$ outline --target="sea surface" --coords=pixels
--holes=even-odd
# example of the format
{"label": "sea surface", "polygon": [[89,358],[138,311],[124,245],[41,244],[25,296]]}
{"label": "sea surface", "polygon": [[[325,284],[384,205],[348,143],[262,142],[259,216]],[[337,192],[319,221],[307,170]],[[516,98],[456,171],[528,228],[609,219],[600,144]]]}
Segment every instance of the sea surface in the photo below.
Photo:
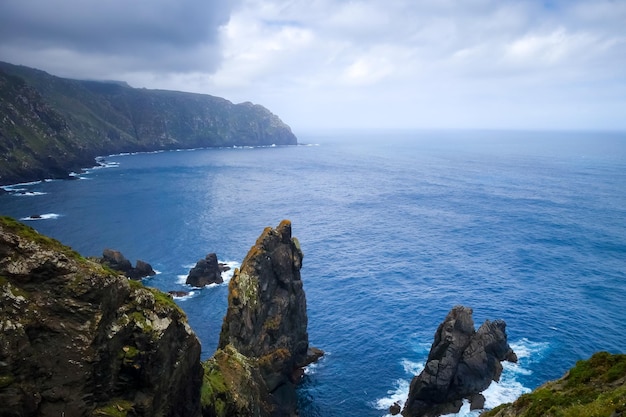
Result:
{"label": "sea surface", "polygon": [[[220,260],[237,267],[264,228],[290,218],[305,255],[302,273],[307,298],[310,343],[326,351],[324,359],[308,368],[299,392],[303,416],[385,416],[391,403],[405,400],[411,378],[423,368],[436,328],[453,306],[460,304],[473,308],[476,327],[486,320],[505,319],[510,343],[520,358],[519,363],[506,365],[502,380],[487,390],[487,408],[509,401],[549,380],[560,376],[578,361],[598,350],[626,353],[626,133],[458,131],[337,131],[300,134],[298,140],[306,145],[283,147],[205,149],[104,157],[102,167],[77,174],[77,181],[50,181],[6,187],[11,193],[0,196],[0,214],[13,216],[89,256],[99,256],[105,247],[119,250],[134,263],[137,258],[151,263],[159,273],[143,283],[164,290],[191,290],[190,296],[177,299],[202,342],[204,359],[215,351],[227,302],[227,284],[198,289],[185,287],[184,279],[190,268],[209,252],[216,252]],[[458,416],[478,416],[464,408]]]}

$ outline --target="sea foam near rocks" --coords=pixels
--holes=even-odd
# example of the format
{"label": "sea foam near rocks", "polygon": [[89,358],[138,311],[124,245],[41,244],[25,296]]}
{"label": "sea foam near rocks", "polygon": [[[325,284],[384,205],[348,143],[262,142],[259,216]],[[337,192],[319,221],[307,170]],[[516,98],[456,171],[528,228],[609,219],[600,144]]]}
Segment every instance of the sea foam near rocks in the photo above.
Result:
{"label": "sea foam near rocks", "polygon": [[[515,351],[518,357],[518,363],[502,362],[503,371],[499,382],[494,382],[483,392],[486,409],[494,408],[501,404],[515,401],[519,396],[532,390],[528,387],[524,386],[519,378],[533,373],[529,368],[529,364],[542,357],[550,344],[542,342],[534,342],[524,338],[515,342],[510,343],[511,348]],[[372,406],[377,409],[385,411],[384,417],[392,416],[388,412],[390,406],[397,403],[402,407],[408,396],[411,379],[423,370],[430,344],[419,344],[420,349],[418,353],[424,357],[424,361],[412,361],[405,358],[400,362],[408,378],[397,379],[394,383],[394,388],[388,391],[388,395],[373,402]],[[478,417],[483,410],[470,411],[470,404],[465,400],[459,413],[448,414],[441,417]]]}

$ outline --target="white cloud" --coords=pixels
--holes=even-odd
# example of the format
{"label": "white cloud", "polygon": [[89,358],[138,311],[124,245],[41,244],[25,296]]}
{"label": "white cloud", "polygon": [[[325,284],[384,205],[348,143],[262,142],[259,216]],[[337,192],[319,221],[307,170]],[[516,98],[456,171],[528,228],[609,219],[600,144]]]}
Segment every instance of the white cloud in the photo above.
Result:
{"label": "white cloud", "polygon": [[[626,107],[626,2],[606,0],[555,0],[550,2],[481,0],[392,0],[385,2],[370,0],[242,0],[231,4],[230,16],[211,19],[213,31],[201,36],[201,19],[193,19],[190,29],[170,27],[177,19],[166,19],[162,31],[157,29],[166,9],[179,16],[183,11],[164,4],[148,19],[154,32],[173,39],[163,42],[145,35],[142,53],[136,56],[119,51],[77,49],[61,41],[40,55],[0,39],[0,55],[18,57],[27,65],[51,68],[65,76],[73,68],[72,76],[82,72],[105,78],[122,78],[137,86],[195,91],[223,96],[234,101],[254,101],[268,107],[296,129],[317,126],[492,127],[555,127],[626,128],[626,116],[618,109]],[[199,15],[209,10],[198,5]],[[51,3],[71,0],[45,0]]]}

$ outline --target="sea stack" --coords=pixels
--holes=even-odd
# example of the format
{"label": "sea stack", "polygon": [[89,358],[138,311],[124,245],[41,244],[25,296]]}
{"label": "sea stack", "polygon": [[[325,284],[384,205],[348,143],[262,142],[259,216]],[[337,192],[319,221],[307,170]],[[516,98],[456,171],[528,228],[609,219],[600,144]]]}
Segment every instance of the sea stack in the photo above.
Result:
{"label": "sea stack", "polygon": [[437,417],[444,414],[455,413],[461,409],[463,399],[470,400],[473,409],[482,408],[484,398],[481,393],[494,381],[498,381],[502,371],[501,361],[505,360],[513,362],[517,362],[517,357],[507,342],[506,325],[503,320],[487,321],[475,332],[472,316],[472,309],[464,306],[456,306],[448,314],[436,331],[425,368],[411,383],[408,398],[402,411],[403,417]]}
{"label": "sea stack", "polygon": [[[295,387],[301,376],[303,367],[316,360],[323,354],[319,349],[311,348],[308,341],[306,301],[300,274],[303,256],[298,241],[291,236],[291,223],[284,219],[276,229],[266,228],[243,260],[241,268],[236,270],[229,284],[228,307],[223,323],[218,349],[214,357],[205,363],[205,385],[202,390],[211,394],[203,398],[204,415],[253,416],[297,416],[297,398]],[[214,408],[222,401],[220,411]]]}

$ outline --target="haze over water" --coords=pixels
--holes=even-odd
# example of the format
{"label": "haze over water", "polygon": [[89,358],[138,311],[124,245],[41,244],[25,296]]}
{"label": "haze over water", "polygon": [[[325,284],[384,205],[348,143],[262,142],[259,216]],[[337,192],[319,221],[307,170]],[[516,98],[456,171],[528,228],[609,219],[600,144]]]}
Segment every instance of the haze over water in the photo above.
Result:
{"label": "haze over water", "polygon": [[626,352],[623,305],[626,295],[626,135],[601,133],[461,131],[455,132],[345,132],[299,135],[308,146],[243,149],[213,149],[106,157],[109,167],[90,171],[78,181],[55,181],[15,187],[17,193],[0,196],[0,213],[23,219],[38,213],[43,219],[27,223],[88,256],[99,256],[105,247],[119,249],[128,259],[149,261],[160,274],[143,282],[163,290],[193,290],[192,296],[177,300],[203,343],[203,359],[214,352],[226,306],[227,285],[195,290],[185,287],[179,278],[210,251],[234,265],[241,261],[264,227],[278,225],[281,219],[289,218],[304,253],[302,275],[307,296],[311,344],[325,350],[328,356],[308,371],[300,390],[303,416],[383,416],[393,401],[405,399],[411,377],[422,368],[437,326],[456,303],[473,307],[476,328],[486,319],[505,319],[511,344],[520,358],[519,364],[507,366],[500,385],[489,388],[487,407],[495,406],[562,374],[576,362],[599,350]]}

